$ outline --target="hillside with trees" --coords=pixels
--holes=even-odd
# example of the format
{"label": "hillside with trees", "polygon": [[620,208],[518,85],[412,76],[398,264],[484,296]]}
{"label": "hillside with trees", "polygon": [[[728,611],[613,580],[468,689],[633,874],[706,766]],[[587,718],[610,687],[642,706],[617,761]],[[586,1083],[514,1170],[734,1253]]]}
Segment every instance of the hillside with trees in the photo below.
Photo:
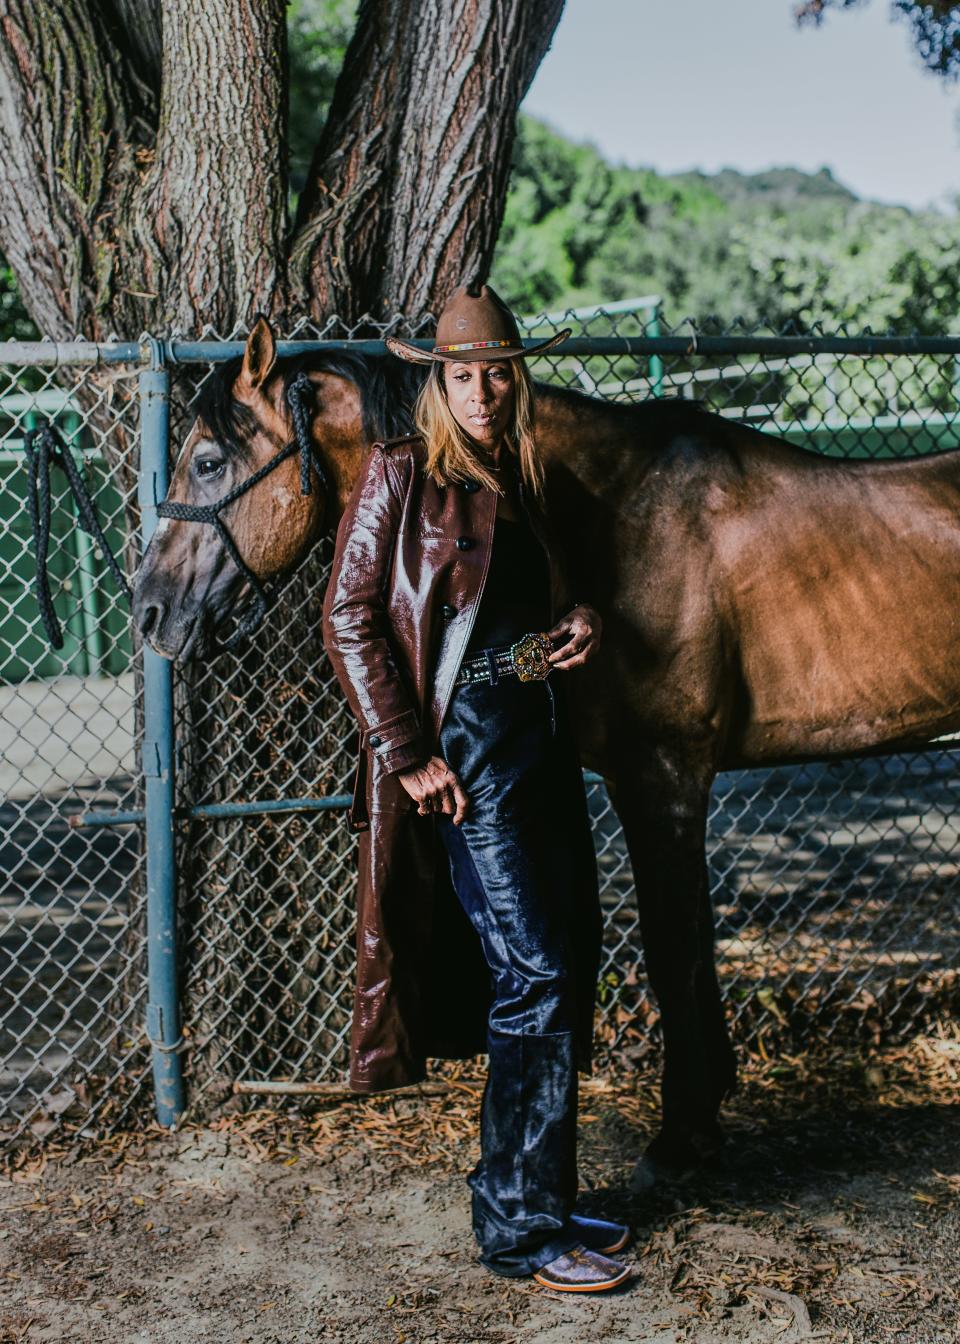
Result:
{"label": "hillside with trees", "polygon": [[493,267],[494,284],[525,314],[652,294],[661,294],[666,321],[675,325],[688,315],[705,325],[809,329],[818,324],[833,329],[934,333],[957,329],[960,304],[960,216],[859,200],[825,168],[813,175],[787,167],[747,176],[729,168],[713,176],[695,172],[672,176],[609,164],[593,146],[572,143],[537,120],[521,115],[506,209]]}

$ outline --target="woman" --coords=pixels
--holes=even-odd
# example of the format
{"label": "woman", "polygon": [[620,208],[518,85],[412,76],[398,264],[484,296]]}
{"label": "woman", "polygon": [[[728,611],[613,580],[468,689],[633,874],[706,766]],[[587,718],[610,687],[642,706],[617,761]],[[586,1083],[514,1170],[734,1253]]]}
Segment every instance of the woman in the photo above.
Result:
{"label": "woman", "polygon": [[[324,608],[324,641],[374,757],[365,823],[380,826],[404,811],[425,819],[444,849],[454,892],[480,942],[492,991],[486,1026],[489,1071],[481,1113],[481,1159],[471,1175],[473,1224],[482,1263],[499,1275],[526,1276],[563,1291],[600,1291],[620,1284],[630,1271],[609,1256],[627,1243],[627,1227],[575,1214],[577,1069],[589,1070],[600,932],[596,868],[582,777],[562,687],[555,675],[579,667],[597,651],[602,622],[591,606],[565,601],[565,583],[540,505],[545,472],[534,442],[532,386],[522,359],[565,338],[567,331],[525,352],[512,314],[488,286],[457,290],[441,315],[432,352],[390,338],[393,353],[431,366],[414,414],[420,436],[375,447],[341,521]],[[358,992],[354,1021],[354,1055],[380,1056],[410,1034],[402,1009],[370,1008],[381,985],[367,963],[377,954],[380,969],[393,972],[400,951],[415,941],[402,926],[424,923],[408,894],[411,910],[376,911],[376,930],[362,908],[357,980],[371,990]],[[361,852],[362,889],[396,865]],[[353,1086],[391,1085],[398,1077],[392,1065],[372,1083],[352,1069]],[[423,975],[416,991],[393,996],[399,1006],[424,993]],[[444,623],[436,629],[431,614],[440,609]]]}

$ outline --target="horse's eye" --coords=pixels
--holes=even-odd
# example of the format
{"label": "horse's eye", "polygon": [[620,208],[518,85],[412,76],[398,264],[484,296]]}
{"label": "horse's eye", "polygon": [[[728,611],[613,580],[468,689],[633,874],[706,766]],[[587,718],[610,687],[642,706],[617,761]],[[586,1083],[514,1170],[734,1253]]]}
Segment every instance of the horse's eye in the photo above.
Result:
{"label": "horse's eye", "polygon": [[223,462],[219,460],[205,458],[199,460],[193,464],[194,473],[202,480],[210,480],[220,475],[223,469]]}

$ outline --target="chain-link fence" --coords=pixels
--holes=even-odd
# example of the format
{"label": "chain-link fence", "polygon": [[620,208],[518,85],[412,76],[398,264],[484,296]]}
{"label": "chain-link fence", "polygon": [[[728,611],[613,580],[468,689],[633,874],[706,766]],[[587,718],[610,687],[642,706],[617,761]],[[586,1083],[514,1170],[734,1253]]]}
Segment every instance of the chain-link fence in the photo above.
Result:
{"label": "chain-link fence", "polygon": [[[32,365],[10,350],[0,368],[0,604],[3,894],[0,915],[0,1084],[5,1132],[42,1134],[61,1124],[116,1126],[146,1094],[151,1044],[184,1061],[191,1101],[202,1111],[241,1081],[341,1081],[352,996],[354,841],[341,820],[355,761],[355,731],[321,647],[318,610],[332,550],[328,537],[285,586],[264,627],[246,646],[187,665],[175,677],[177,901],[184,1035],[149,1014],[145,978],[145,826],[139,662],[125,604],[55,481],[51,579],[67,642],[53,653],[39,628],[25,505],[24,432],[35,419],[56,418],[87,474],[113,546],[125,548],[128,570],[138,559],[138,379],[148,352],[63,349]],[[716,782],[708,840],[722,982],[738,1042],[761,1050],[841,1036],[891,1038],[958,1006],[955,751],[940,748],[923,753],[726,774]],[[818,451],[839,455],[906,456],[960,445],[960,339],[920,342],[837,333],[829,337],[665,327],[649,299],[611,311],[556,315],[529,322],[530,337],[572,324],[574,341],[533,364],[534,376],[603,397],[697,396],[712,408]],[[597,1030],[614,1057],[636,1057],[656,1045],[656,1011],[646,992],[631,875],[620,829],[600,781],[589,780],[607,931]],[[171,365],[174,437],[181,436],[201,382],[238,346],[194,343],[154,348],[148,354]],[[335,323],[291,334],[298,341],[346,342],[360,335]]]}
{"label": "chain-link fence", "polygon": [[103,1124],[120,1122],[144,1069],[143,1028],[146,998],[143,916],[143,837],[140,827],[85,829],[71,824],[91,810],[122,811],[143,806],[134,742],[141,709],[127,603],[108,574],[99,550],[78,524],[76,508],[63,473],[51,473],[51,545],[48,569],[55,606],[63,627],[63,648],[54,649],[42,627],[36,596],[24,439],[30,428],[54,422],[85,477],[112,549],[136,565],[135,509],[138,432],[135,366],[58,368],[53,355],[48,364],[34,366],[18,361],[0,364],[0,952],[0,1127],[15,1131],[27,1121],[38,1136],[56,1128],[59,1116],[97,1113]]}

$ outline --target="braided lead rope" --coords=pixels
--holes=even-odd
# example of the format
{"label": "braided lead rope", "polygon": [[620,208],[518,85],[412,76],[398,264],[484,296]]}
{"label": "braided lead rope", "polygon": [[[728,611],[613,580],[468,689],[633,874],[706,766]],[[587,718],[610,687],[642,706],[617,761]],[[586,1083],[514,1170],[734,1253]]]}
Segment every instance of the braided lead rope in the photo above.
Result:
{"label": "braided lead rope", "polygon": [[329,481],[324,468],[317,463],[310,432],[310,419],[307,406],[307,399],[313,395],[313,386],[306,371],[301,371],[292,381],[287,391],[287,399],[290,406],[294,424],[295,440],[300,449],[301,495],[305,497],[311,494],[310,467],[312,459],[320,479],[325,489],[329,489]]}
{"label": "braided lead rope", "polygon": [[112,551],[97,517],[96,510],[82,474],[56,426],[49,422],[25,432],[24,441],[28,470],[28,505],[36,554],[35,591],[43,625],[52,647],[59,650],[64,642],[61,626],[56,614],[50,590],[47,564],[49,549],[51,516],[50,469],[58,464],[65,473],[76,507],[79,527],[96,541],[121,592],[130,600],[131,594],[124,574]]}
{"label": "braided lead rope", "polygon": [[251,587],[253,595],[252,600],[235,618],[234,630],[221,641],[226,649],[232,650],[244,639],[251,635],[259,628],[266,616],[270,603],[270,597],[257,577],[245,563],[231,535],[218,515],[213,521],[219,535],[239,571],[244,574]]}

